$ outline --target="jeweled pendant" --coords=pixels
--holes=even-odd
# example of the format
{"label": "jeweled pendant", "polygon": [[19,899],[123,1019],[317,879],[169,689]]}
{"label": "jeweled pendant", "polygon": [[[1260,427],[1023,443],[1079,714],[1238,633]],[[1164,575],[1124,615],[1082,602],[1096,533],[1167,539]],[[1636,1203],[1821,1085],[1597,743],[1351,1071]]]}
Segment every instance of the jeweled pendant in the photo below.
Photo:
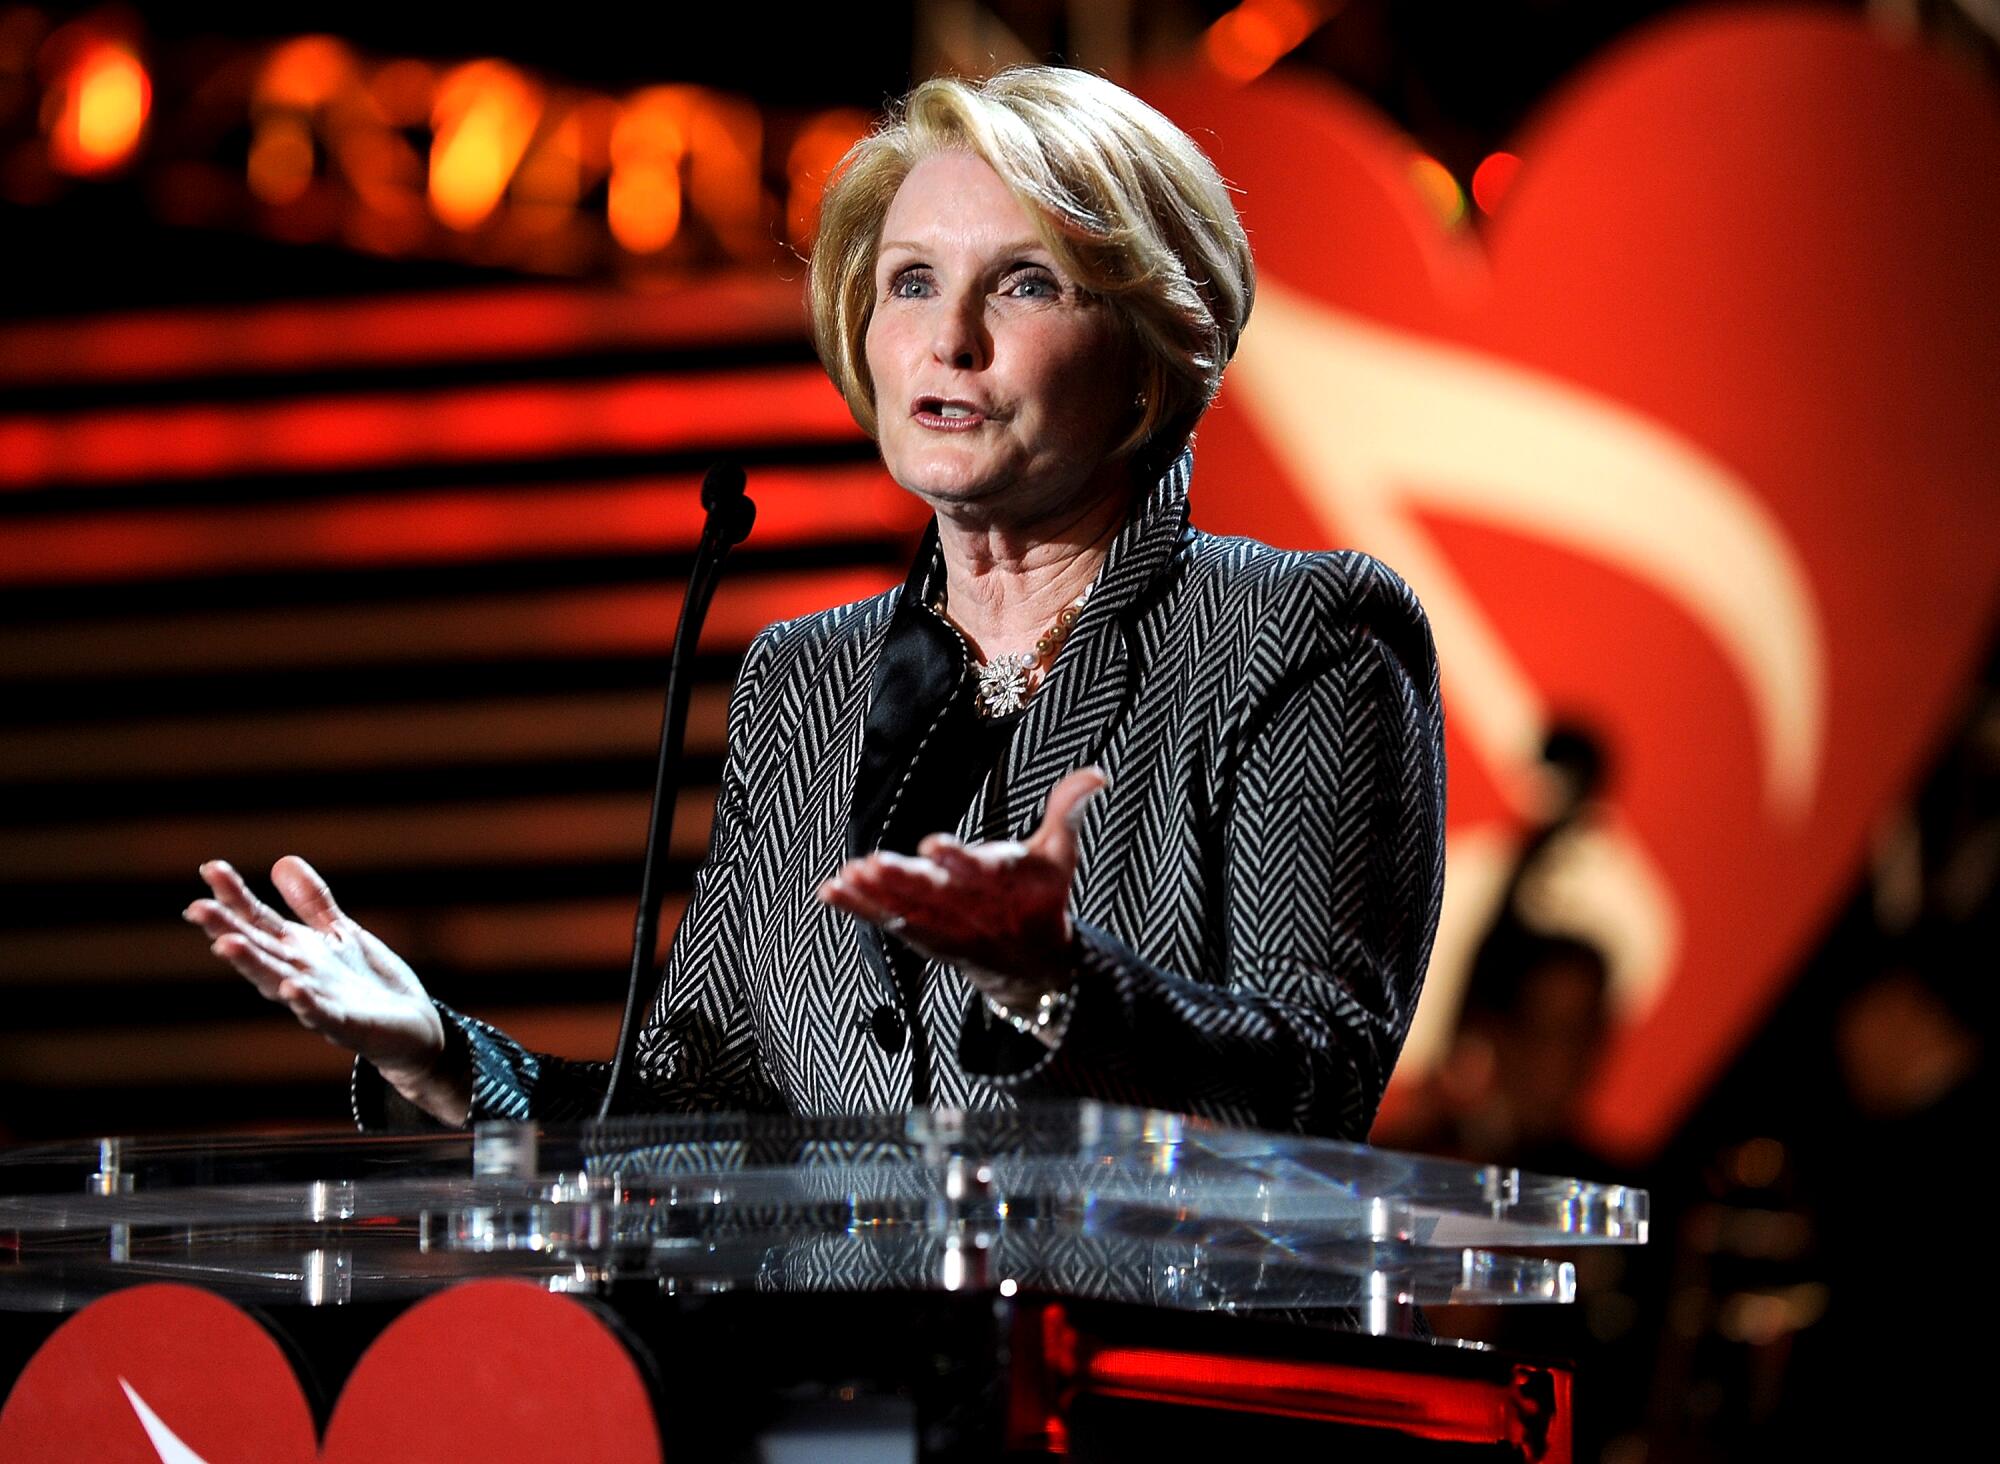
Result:
{"label": "jeweled pendant", "polygon": [[975,691],[976,709],[984,716],[991,718],[1009,715],[1022,709],[1030,693],[1030,676],[1037,663],[1036,658],[1016,654],[1001,656],[976,668],[977,684]]}

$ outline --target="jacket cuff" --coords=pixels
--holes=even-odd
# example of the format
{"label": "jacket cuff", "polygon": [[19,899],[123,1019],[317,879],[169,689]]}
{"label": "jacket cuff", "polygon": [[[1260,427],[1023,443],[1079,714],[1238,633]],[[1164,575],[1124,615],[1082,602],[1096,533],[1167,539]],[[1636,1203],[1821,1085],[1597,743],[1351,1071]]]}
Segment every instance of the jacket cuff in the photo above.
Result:
{"label": "jacket cuff", "polygon": [[[357,1128],[364,1132],[408,1132],[441,1131],[450,1127],[397,1091],[371,1062],[356,1056],[350,1075],[350,1111]],[[442,1021],[445,1048],[440,1058],[440,1070],[470,1074],[474,1065],[466,1028],[471,1021],[440,1003],[434,1003]],[[475,1112],[469,1116],[469,1122],[482,1116]]]}
{"label": "jacket cuff", "polygon": [[1121,959],[1136,959],[1119,941],[1093,926],[1073,920],[1070,953],[1070,1006],[1059,1037],[1053,1044],[1021,1031],[994,1013],[977,989],[971,992],[960,1035],[959,1058],[962,1070],[1004,1089],[1027,1089],[1052,1076],[1051,1070],[1060,1062],[1086,1057],[1101,1041],[1108,1014],[1116,1008],[1114,977]]}

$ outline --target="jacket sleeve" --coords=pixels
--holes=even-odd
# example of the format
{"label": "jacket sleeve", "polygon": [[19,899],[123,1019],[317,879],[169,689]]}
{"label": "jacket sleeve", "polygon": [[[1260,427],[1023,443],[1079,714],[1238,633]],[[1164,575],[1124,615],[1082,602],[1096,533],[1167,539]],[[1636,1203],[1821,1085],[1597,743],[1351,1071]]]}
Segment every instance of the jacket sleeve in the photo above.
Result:
{"label": "jacket sleeve", "polygon": [[[1291,617],[1273,616],[1254,660],[1285,667],[1253,701],[1220,774],[1224,983],[1211,984],[1158,968],[1110,933],[1078,921],[1075,931],[1073,1001],[1068,1025],[1053,1051],[974,1010],[966,1019],[960,1061],[1023,1097],[1083,1096],[1189,1112],[1233,1123],[1359,1139],[1365,1136],[1412,1018],[1436,927],[1443,881],[1444,758],[1436,663],[1429,633],[1413,595],[1387,570],[1375,565],[1368,589],[1303,636]],[[1276,634],[1304,641],[1302,653],[1270,640]]]}
{"label": "jacket sleeve", "polygon": [[[636,1047],[643,1108],[651,1111],[770,1110],[784,1106],[764,1077],[738,974],[742,865],[750,814],[745,766],[759,689],[779,627],[771,627],[751,642],[731,700],[725,760],[709,848],[669,950],[661,985]],[[594,1117],[609,1081],[610,1062],[570,1059],[529,1051],[499,1029],[437,1002],[446,1030],[446,1061],[468,1074],[472,1096],[469,1121],[558,1121]],[[368,1063],[357,1059],[351,1088],[355,1122],[364,1129],[436,1126],[433,1120],[394,1091]]]}

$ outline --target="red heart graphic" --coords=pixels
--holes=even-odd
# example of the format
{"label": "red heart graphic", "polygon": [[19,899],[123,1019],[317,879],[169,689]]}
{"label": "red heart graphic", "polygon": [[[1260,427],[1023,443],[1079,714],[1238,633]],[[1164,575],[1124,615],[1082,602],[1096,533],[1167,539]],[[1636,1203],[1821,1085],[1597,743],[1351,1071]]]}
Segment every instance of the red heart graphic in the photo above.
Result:
{"label": "red heart graphic", "polygon": [[1293,545],[1357,544],[1404,571],[1432,612],[1443,664],[1452,759],[1447,924],[1431,980],[1441,1003],[1494,896],[1506,838],[1522,824],[1539,737],[1553,715],[1583,720],[1608,742],[1614,777],[1594,897],[1641,980],[1592,1099],[1595,1141],[1629,1155],[1657,1145],[1771,1001],[1855,876],[1869,830],[1918,769],[1984,644],[2000,592],[2000,348],[2000,107],[1953,65],[1835,15],[1717,12],[1656,27],[1589,69],[1522,138],[1520,173],[1483,240],[1445,227],[1411,181],[1414,146],[1361,106],[1323,87],[1279,78],[1235,92],[1164,84],[1150,94],[1205,143],[1235,185],[1261,266],[1259,303],[1222,399],[1200,434],[1196,521]]}
{"label": "red heart graphic", "polygon": [[310,1464],[317,1456],[313,1420],[289,1361],[260,1325],[233,1304],[209,1292],[174,1284],[149,1284],[118,1292],[92,1303],[62,1324],[30,1359],[0,1412],[0,1460],[80,1459],[110,1464],[181,1464],[162,1428],[204,1464]]}
{"label": "red heart graphic", "polygon": [[482,1281],[455,1287],[410,1307],[376,1339],[349,1377],[319,1448],[297,1379],[276,1344],[250,1316],[214,1294],[179,1285],[146,1284],[97,1300],[59,1327],[30,1360],[0,1413],[0,1460],[83,1459],[112,1464],[398,1464],[585,1458],[609,1464],[657,1464],[661,1457],[649,1393],[628,1351],[587,1307],[519,1281]]}
{"label": "red heart graphic", "polygon": [[393,1460],[478,1464],[499,1460],[591,1460],[595,1464],[659,1464],[661,1452],[648,1389],[626,1348],[599,1317],[583,1305],[523,1282],[485,1281],[460,1285],[417,1304],[383,1331],[350,1376],[328,1425],[321,1455],[326,1464],[373,1464]]}

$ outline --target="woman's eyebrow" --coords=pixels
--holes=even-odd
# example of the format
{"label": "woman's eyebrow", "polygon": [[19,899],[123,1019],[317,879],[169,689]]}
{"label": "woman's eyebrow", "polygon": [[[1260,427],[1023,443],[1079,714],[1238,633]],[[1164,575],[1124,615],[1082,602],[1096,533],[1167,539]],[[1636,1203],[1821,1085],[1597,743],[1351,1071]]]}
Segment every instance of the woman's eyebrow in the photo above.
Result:
{"label": "woman's eyebrow", "polygon": [[[1004,244],[994,252],[999,255],[1012,256],[1034,253],[1049,257],[1050,253],[1047,245],[1035,237]],[[884,240],[878,246],[878,256],[893,251],[921,254],[936,252],[937,245],[904,240]]]}

